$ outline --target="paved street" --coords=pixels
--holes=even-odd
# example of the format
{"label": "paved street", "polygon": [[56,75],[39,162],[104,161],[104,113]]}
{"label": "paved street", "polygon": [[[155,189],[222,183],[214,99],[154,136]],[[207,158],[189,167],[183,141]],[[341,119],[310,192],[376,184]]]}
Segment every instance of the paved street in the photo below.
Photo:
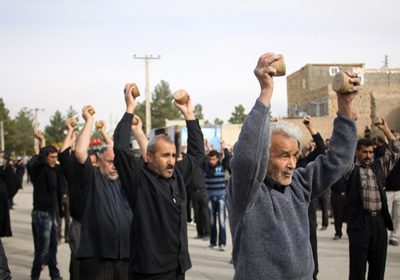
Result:
{"label": "paved street", "polygon": [[[33,189],[31,184],[24,186],[24,189],[20,190],[14,199],[16,204],[15,209],[10,211],[13,235],[13,237],[7,238],[1,238],[3,243],[13,277],[15,280],[29,279],[31,267],[33,259],[33,242],[31,228],[32,193]],[[228,244],[224,252],[216,250],[210,250],[204,249],[208,246],[208,241],[197,240],[193,239],[196,235],[196,231],[194,225],[188,225],[189,243],[189,249],[193,267],[186,273],[186,279],[192,280],[209,279],[223,280],[228,279],[232,279],[234,272],[233,267],[229,262],[231,258],[231,254],[230,233],[228,228]],[[318,246],[320,266],[320,272],[317,279],[330,279],[335,280],[348,278],[348,240],[346,235],[342,240],[336,241],[332,240],[334,233],[333,225],[331,223],[326,231],[318,231]],[[400,279],[400,247],[389,246],[386,270],[385,279]],[[69,279],[69,262],[70,254],[69,245],[63,242],[58,248],[58,266],[64,279]],[[42,270],[41,279],[50,279],[47,266]],[[321,222],[320,212],[317,221]]]}

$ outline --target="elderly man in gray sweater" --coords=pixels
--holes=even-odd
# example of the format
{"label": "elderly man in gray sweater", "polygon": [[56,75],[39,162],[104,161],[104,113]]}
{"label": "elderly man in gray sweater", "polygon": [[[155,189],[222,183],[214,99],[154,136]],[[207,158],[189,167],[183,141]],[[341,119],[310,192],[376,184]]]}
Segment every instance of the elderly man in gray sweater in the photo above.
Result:
{"label": "elderly man in gray sweater", "polygon": [[360,81],[355,74],[346,72],[354,86],[347,94],[337,94],[338,110],[330,143],[330,148],[325,156],[320,155],[316,160],[303,168],[295,169],[299,152],[298,141],[302,135],[300,128],[285,122],[270,123],[269,119],[270,103],[273,92],[274,85],[272,76],[276,76],[276,70],[269,65],[281,57],[272,53],[262,55],[254,72],[260,83],[261,89],[260,95],[244,123],[237,143],[234,148],[234,155],[231,162],[232,174],[228,184],[226,197],[233,243],[233,262],[235,269],[235,279],[312,279],[314,267],[312,252],[309,240],[308,209],[309,203],[321,194],[341,177],[349,168],[354,158],[357,139],[357,132],[355,122],[352,118],[351,103],[357,93]]}

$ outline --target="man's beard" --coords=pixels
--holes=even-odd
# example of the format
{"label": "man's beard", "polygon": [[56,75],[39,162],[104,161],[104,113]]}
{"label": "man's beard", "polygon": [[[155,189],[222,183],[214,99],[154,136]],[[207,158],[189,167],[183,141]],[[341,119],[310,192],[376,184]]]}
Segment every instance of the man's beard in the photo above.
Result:
{"label": "man's beard", "polygon": [[290,182],[286,183],[283,182],[287,179],[283,177],[284,174],[292,174],[293,176],[294,169],[286,168],[282,170],[279,172],[274,173],[277,175],[276,178],[276,183],[278,183],[280,185],[285,185],[285,186],[290,184],[293,177],[287,178],[289,181]]}

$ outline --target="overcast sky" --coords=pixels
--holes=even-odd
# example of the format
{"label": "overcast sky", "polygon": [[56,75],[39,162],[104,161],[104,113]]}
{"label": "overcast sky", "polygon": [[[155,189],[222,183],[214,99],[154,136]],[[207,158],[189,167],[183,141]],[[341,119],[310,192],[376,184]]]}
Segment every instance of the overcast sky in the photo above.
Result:
{"label": "overcast sky", "polygon": [[[326,1],[306,0],[300,1],[236,0],[162,1],[158,0],[138,1],[119,0],[109,1],[98,0],[74,1],[44,0],[40,1],[24,0],[0,1],[0,94],[13,119],[22,107],[45,109],[39,112],[40,130],[49,123],[49,118],[58,109],[64,114],[70,105],[80,113],[84,105],[92,104],[96,111],[95,118],[106,120],[109,129],[111,114],[115,126],[125,111],[123,89],[126,82],[136,82],[142,94],[138,101],[143,101],[145,96],[145,60],[132,58],[134,54],[142,58],[146,55],[161,56],[159,60],[151,60],[149,67],[151,93],[160,80],[168,81],[172,92],[182,88],[191,93],[193,104],[202,103],[205,118],[213,122],[217,117],[227,122],[236,105],[242,104],[248,113],[259,94],[259,84],[253,73],[259,56],[267,52],[282,53],[285,57],[288,76],[308,63],[365,63],[367,68],[381,68],[386,54],[389,59],[389,67],[400,67],[400,0],[386,1]],[[274,116],[287,116],[286,77],[275,78],[275,88],[271,111]]]}

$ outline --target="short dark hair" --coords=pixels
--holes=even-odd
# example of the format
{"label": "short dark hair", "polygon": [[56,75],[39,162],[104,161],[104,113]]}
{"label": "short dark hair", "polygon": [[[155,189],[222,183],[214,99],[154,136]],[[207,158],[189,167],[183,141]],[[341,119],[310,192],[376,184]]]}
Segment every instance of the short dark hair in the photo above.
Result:
{"label": "short dark hair", "polygon": [[370,139],[364,138],[362,138],[358,140],[357,145],[357,150],[359,151],[361,150],[361,146],[369,147],[374,145],[374,142]]}
{"label": "short dark hair", "polygon": [[209,158],[210,157],[216,156],[219,157],[219,153],[215,150],[211,150],[208,154]]}
{"label": "short dark hair", "polygon": [[382,143],[384,143],[384,139],[381,137],[377,137],[378,140]]}
{"label": "short dark hair", "polygon": [[98,160],[98,153],[97,155],[96,151],[92,150],[88,150],[88,152],[89,156],[90,156],[94,155],[96,158],[96,163]]}
{"label": "short dark hair", "polygon": [[51,153],[58,153],[58,149],[55,147],[51,145],[48,145],[46,148],[46,157]]}
{"label": "short dark hair", "polygon": [[155,152],[156,148],[155,148],[157,143],[159,139],[162,139],[168,143],[175,144],[173,140],[167,136],[163,134],[159,134],[151,138],[148,143],[147,148],[147,152],[149,152],[153,154],[155,154]]}

